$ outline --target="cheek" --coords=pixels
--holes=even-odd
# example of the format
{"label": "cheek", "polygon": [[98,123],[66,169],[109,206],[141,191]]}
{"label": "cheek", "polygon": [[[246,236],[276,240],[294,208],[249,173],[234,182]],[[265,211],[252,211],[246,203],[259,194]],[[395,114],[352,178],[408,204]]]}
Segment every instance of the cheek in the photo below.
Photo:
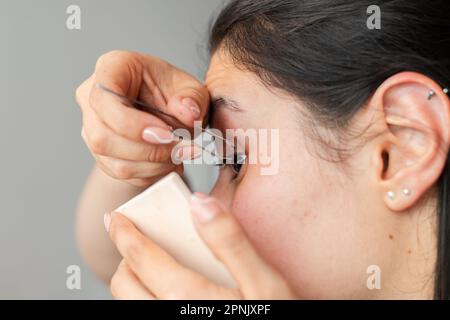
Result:
{"label": "cheek", "polygon": [[317,159],[312,157],[305,149],[299,146],[298,137],[293,139],[289,132],[283,132],[281,136],[282,145],[279,149],[279,169],[277,173],[272,175],[262,175],[260,165],[249,166],[242,181],[233,192],[232,211],[248,233],[248,234],[266,255],[287,256],[283,253],[289,252],[297,247],[297,240],[303,228],[315,220],[315,205],[322,198],[327,186],[326,179],[319,178],[320,170],[317,165]]}
{"label": "cheek", "polygon": [[[236,217],[261,256],[285,276],[303,298],[324,298],[324,290],[330,290],[325,281],[336,282],[337,275],[330,272],[329,261],[334,261],[339,253],[339,246],[348,247],[342,243],[342,230],[340,225],[343,217],[333,209],[339,208],[338,199],[342,196],[336,192],[336,170],[328,163],[321,163],[307,152],[301,152],[296,147],[282,147],[280,159],[280,171],[274,176],[263,176],[259,174],[258,168],[249,168],[243,180],[233,191],[232,200],[230,204],[232,212]],[[334,171],[334,176],[324,173]]]}
{"label": "cheek", "polygon": [[291,195],[282,180],[278,178],[272,178],[258,177],[255,181],[251,188],[245,188],[245,185],[239,187],[235,194],[232,204],[232,211],[246,231],[248,235],[261,253],[267,256],[273,256],[273,254],[281,256],[285,256],[285,252],[295,245],[295,241],[290,242],[286,239],[295,239],[295,234],[287,234],[286,231],[289,221],[297,224],[309,215],[305,207],[300,205],[301,200],[297,197]]}
{"label": "cheek", "polygon": [[[317,156],[312,155],[302,147],[298,137],[291,139],[286,135],[281,138],[279,169],[277,174],[268,176],[260,175],[260,169],[255,165],[249,166],[239,183],[230,182],[230,173],[224,172],[220,177],[212,193],[226,205],[236,217],[257,250],[265,260],[282,273],[302,298],[351,298],[354,290],[366,290],[365,285],[366,267],[374,260],[364,261],[364,257],[367,253],[367,234],[375,234],[367,230],[367,222],[371,219],[352,207],[348,194],[355,194],[356,190],[350,189],[334,164],[320,160]],[[349,278],[356,284],[353,288],[349,284]],[[355,274],[360,275],[355,283]]]}
{"label": "cheek", "polygon": [[280,161],[280,172],[272,176],[263,176],[256,172],[248,172],[240,185],[236,188],[231,205],[231,209],[259,253],[270,263],[286,276],[289,280],[298,281],[291,276],[299,270],[309,254],[308,249],[315,246],[313,237],[309,237],[308,242],[304,241],[306,235],[318,228],[318,218],[315,206],[322,196],[323,186],[317,184],[316,170],[312,168],[308,158],[301,159],[303,163],[302,167],[298,166],[299,156],[286,155],[285,161]]}
{"label": "cheek", "polygon": [[[336,186],[336,170],[332,168],[327,169],[305,164],[300,167],[291,166],[298,172],[292,173],[293,169],[282,171],[274,176],[263,176],[249,172],[245,179],[233,191],[232,200],[230,204],[232,212],[242,226],[258,252],[268,262],[283,274],[302,299],[354,298],[357,293],[365,293],[366,267],[376,260],[366,259],[370,254],[367,249],[367,234],[378,234],[370,231],[361,221],[369,221],[369,217],[365,216],[350,206],[345,204],[349,200],[344,198],[345,191],[339,191],[342,186]],[[329,170],[334,170],[335,176],[322,174]]]}

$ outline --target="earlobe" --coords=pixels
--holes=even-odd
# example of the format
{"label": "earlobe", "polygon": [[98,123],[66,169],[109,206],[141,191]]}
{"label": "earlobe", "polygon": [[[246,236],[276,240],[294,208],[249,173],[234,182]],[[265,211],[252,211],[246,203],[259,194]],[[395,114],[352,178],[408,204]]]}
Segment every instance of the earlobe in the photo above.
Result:
{"label": "earlobe", "polygon": [[[378,106],[383,115],[382,120],[387,131],[380,142],[384,146],[377,149],[387,154],[388,161],[383,161],[383,170],[379,170],[378,179],[384,202],[392,211],[404,211],[414,206],[435,185],[445,166],[448,154],[450,139],[450,106],[447,88],[442,88],[432,80],[420,74],[411,72],[405,72],[395,75],[382,84],[373,97],[370,104]],[[378,154],[379,159],[387,156]]]}

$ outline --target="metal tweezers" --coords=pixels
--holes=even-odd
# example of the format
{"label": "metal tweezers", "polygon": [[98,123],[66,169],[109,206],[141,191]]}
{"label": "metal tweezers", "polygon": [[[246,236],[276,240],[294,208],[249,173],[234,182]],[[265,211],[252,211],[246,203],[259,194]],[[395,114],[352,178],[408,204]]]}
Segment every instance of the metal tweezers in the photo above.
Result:
{"label": "metal tweezers", "polygon": [[[160,116],[167,117],[173,120],[177,123],[182,125],[182,123],[174,116],[161,110],[158,108],[149,104],[134,98],[129,97],[114,91],[111,89],[101,84],[97,84],[96,87],[117,97],[125,101],[130,104],[137,109],[142,111],[144,110],[156,116]],[[224,143],[233,147],[233,150],[235,150],[233,142],[222,137],[209,130],[202,127],[197,127],[204,133],[206,133],[212,136],[216,139],[222,140]],[[223,160],[227,160],[236,161],[236,163],[241,164],[245,161],[246,155],[241,153],[237,153],[233,158],[219,157],[223,162],[217,164],[224,164]],[[203,146],[199,146],[202,150],[217,158],[219,156],[209,150],[206,150]],[[173,132],[174,136],[176,136],[180,141],[185,139],[183,137]]]}

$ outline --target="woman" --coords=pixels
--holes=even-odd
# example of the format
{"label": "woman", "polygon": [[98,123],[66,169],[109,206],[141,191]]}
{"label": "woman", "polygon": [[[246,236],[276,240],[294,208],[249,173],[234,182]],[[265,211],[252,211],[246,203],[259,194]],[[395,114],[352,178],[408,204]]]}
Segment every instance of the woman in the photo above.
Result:
{"label": "woman", "polygon": [[[94,73],[76,92],[83,114],[83,137],[97,160],[97,165],[88,181],[80,205],[77,230],[82,253],[94,271],[111,284],[112,294],[118,298],[226,298],[278,298],[447,299],[449,295],[450,230],[448,153],[450,141],[450,105],[447,87],[450,83],[450,4],[447,0],[433,1],[405,0],[377,1],[320,0],[312,1],[276,0],[241,0],[230,2],[216,19],[210,34],[211,61],[204,84],[160,59],[138,53],[112,52],[100,57]],[[121,105],[114,97],[95,88],[99,82],[123,94],[150,102],[175,116],[188,128],[210,114],[212,126],[221,130],[241,128],[280,129],[279,172],[274,175],[260,175],[261,164],[234,164],[223,167],[211,195],[197,194],[191,201],[193,219],[199,233],[211,250],[226,266],[237,282],[237,289],[223,288],[185,268],[137,230],[126,218],[116,213],[105,215],[105,225],[113,242],[103,230],[100,213],[111,210],[172,170],[182,173],[182,167],[171,164],[169,155],[175,143],[158,143],[170,135],[170,123],[144,112]],[[367,8],[375,3],[381,9],[381,29],[368,29]],[[371,270],[381,271],[380,286],[369,286]],[[192,149],[185,149],[182,156],[190,158]]]}

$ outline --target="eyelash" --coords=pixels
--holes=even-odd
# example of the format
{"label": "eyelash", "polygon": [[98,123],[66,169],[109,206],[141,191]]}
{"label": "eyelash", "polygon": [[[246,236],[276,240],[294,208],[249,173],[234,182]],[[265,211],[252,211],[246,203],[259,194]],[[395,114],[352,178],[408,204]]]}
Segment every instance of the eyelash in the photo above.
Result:
{"label": "eyelash", "polygon": [[[236,177],[237,176],[238,176],[242,168],[242,166],[243,164],[232,163],[234,164],[225,164],[225,166],[230,168],[232,170]],[[239,168],[238,169],[235,167],[239,166]]]}
{"label": "eyelash", "polygon": [[245,162],[245,155],[241,155],[235,154],[233,156],[233,163],[224,163],[220,166],[230,168],[233,172],[235,176],[235,178],[239,176],[240,173]]}

